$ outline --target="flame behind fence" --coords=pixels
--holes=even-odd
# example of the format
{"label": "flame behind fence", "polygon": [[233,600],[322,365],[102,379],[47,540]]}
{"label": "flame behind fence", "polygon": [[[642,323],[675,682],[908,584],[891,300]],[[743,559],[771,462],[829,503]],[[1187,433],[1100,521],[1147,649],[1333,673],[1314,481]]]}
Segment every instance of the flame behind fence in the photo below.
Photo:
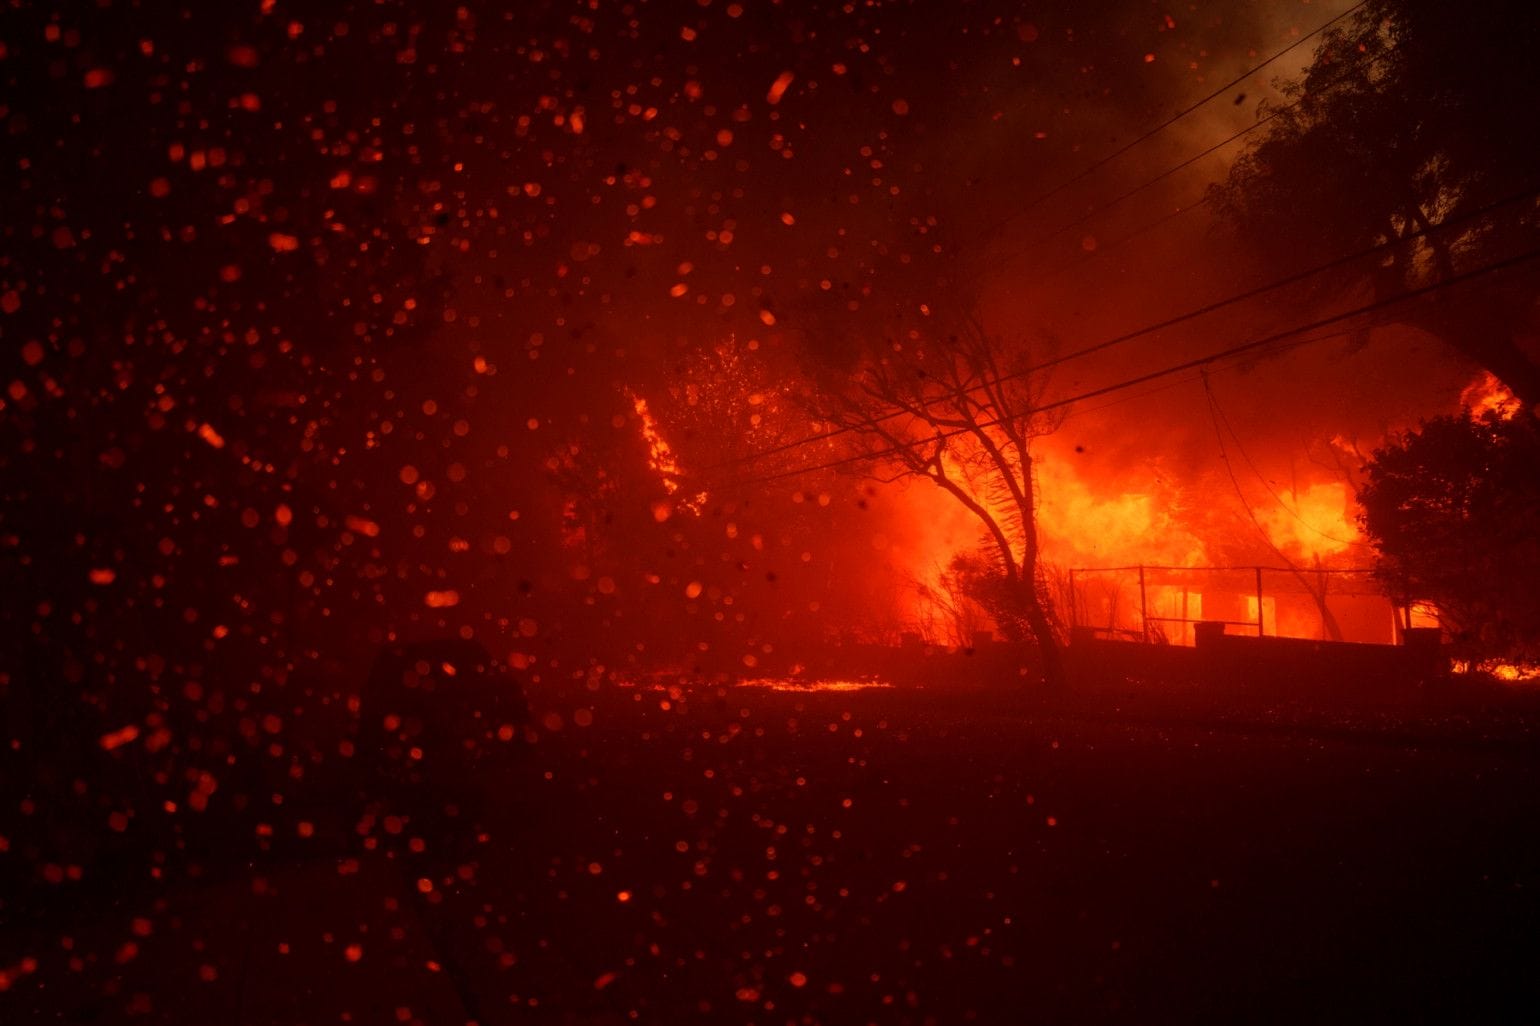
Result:
{"label": "flame behind fence", "polygon": [[1074,568],[1068,571],[1060,607],[1067,610],[1072,632],[1099,637],[1153,643],[1193,645],[1199,623],[1222,623],[1228,633],[1382,644],[1402,644],[1406,628],[1435,625],[1428,611],[1395,602],[1369,570],[1248,566],[1210,566],[1188,567],[1135,565],[1114,567]]}

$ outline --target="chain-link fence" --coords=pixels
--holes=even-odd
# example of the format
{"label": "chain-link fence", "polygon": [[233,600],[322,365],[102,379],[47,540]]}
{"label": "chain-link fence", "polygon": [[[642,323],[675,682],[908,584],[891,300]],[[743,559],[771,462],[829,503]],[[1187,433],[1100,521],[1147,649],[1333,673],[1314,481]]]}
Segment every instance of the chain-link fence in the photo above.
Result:
{"label": "chain-link fence", "polygon": [[1067,596],[1061,597],[1070,612],[1071,627],[1078,633],[1105,638],[1186,645],[1194,645],[1199,623],[1223,624],[1227,633],[1399,645],[1408,626],[1423,626],[1411,610],[1392,601],[1370,570],[1247,566],[1233,567],[1178,567],[1139,565],[1107,568],[1073,568],[1067,574]]}

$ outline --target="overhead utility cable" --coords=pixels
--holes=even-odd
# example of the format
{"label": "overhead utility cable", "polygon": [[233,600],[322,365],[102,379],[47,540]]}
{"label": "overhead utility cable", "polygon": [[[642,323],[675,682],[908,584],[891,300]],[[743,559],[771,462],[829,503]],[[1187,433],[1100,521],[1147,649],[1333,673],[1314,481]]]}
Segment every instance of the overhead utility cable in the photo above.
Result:
{"label": "overhead utility cable", "polygon": [[[1471,210],[1432,226],[1358,250],[1159,321],[998,377],[988,383],[994,385],[1026,377],[1061,364],[1105,351],[1166,329],[1292,285],[1359,260],[1397,248],[1422,237],[1438,234],[1479,219],[1505,207],[1540,195],[1540,189],[1531,188]],[[780,453],[881,424],[905,415],[904,411],[897,411],[854,425],[846,425],[703,468],[713,470],[755,462]],[[931,399],[921,404],[927,407],[937,400]]]}
{"label": "overhead utility cable", "polygon": [[[927,437],[819,464],[795,468],[770,475],[741,479],[733,484],[762,483],[843,466],[882,459],[917,447],[1002,424],[1009,420],[1062,408],[1089,399],[1113,393],[1179,373],[1264,349],[1286,339],[1387,308],[1540,258],[1540,247],[1444,279],[1438,282],[1418,287],[1333,315],[1277,332],[1209,354],[1081,393],[1070,397],[1032,406],[1011,417],[992,418],[967,427],[939,430]],[[1281,347],[1282,351],[1321,339],[1316,337]]]}
{"label": "overhead utility cable", "polygon": [[1100,158],[1079,172],[1030,201],[1025,209],[1035,208],[1071,186],[1081,181],[1235,87],[1324,31],[1362,8],[1368,0],[1361,1],[1288,45],[1201,98],[1112,152]]}

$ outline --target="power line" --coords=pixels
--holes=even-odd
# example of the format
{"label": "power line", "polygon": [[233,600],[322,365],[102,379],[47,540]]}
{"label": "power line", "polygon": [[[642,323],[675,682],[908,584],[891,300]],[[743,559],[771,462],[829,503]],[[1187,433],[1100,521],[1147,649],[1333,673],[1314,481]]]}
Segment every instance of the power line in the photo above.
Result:
{"label": "power line", "polygon": [[[1283,107],[1271,111],[1252,123],[1171,166],[1103,203],[1096,204],[1079,217],[1052,230],[1029,244],[1035,246],[1044,244],[1110,210],[1141,192],[1152,187],[1272,122],[1288,112],[1350,80],[1359,69],[1349,64],[1334,78],[1316,91],[1306,95]],[[1189,210],[1206,202],[1206,198],[1183,209]],[[1382,58],[1375,58],[1368,62],[1370,66],[1378,64]],[[1169,220],[1169,216],[1160,219],[1159,223]]]}
{"label": "power line", "polygon": [[1259,72],[1304,43],[1365,6],[1366,0],[1359,2],[1223,85],[1140,135],[1029,202],[1022,213],[1034,208],[1071,186],[1081,181]]}
{"label": "power line", "polygon": [[1100,412],[1113,407],[1136,401],[1174,389],[1198,380],[1198,375],[1194,374],[1174,381],[1166,382],[1140,392],[1118,397],[1092,407],[1084,407],[1070,411],[1063,416],[1064,421],[1077,417]]}
{"label": "power line", "polygon": [[1234,472],[1220,429],[1221,423],[1232,439],[1239,454],[1266,491],[1282,509],[1303,526],[1318,536],[1341,545],[1373,548],[1360,540],[1339,538],[1306,521],[1298,511],[1286,503],[1265,477],[1247,452],[1238,434],[1219,403],[1206,374],[1203,374],[1202,381],[1214,427],[1220,455],[1236,493],[1252,522],[1275,551],[1279,548],[1258,522],[1255,510],[1245,495]]}
{"label": "power line", "polygon": [[[1274,120],[1283,114],[1349,80],[1358,69],[1349,64],[1327,84],[1282,108],[1274,111],[1154,176],[1130,188],[1107,202],[1095,205],[1078,218],[1051,231],[1026,245],[1040,246],[1183,170]],[[1147,132],[1131,143],[1029,203],[1003,224],[1021,216],[1064,188],[1083,178],[1164,129],[1282,56],[1305,40],[1321,32],[1363,5],[1359,4],[1339,15],[1220,89]],[[1205,196],[1130,233],[1109,246],[1100,248],[1092,256],[1098,256],[1207,203],[1209,196]],[[1045,278],[1053,278],[1083,265],[1065,265],[1048,274]],[[1027,247],[1018,245],[1002,259],[1009,259]],[[1379,63],[1381,56],[1370,60],[1371,65]]]}
{"label": "power line", "polygon": [[1098,244],[1095,250],[1085,254],[1084,258],[1076,262],[1062,263],[1059,267],[1035,277],[1035,281],[1039,286],[1064,274],[1083,270],[1087,264],[1156,229],[1180,217],[1204,206],[1209,202],[1209,197],[1205,195],[1184,206],[1179,207],[1105,245]]}
{"label": "power line", "polygon": [[[1539,194],[1540,190],[1532,187],[1426,228],[1344,255],[1188,311],[998,377],[989,383],[995,385],[1029,376],[1073,360],[1098,353],[1254,298],[1301,282],[1322,273],[1373,255],[1403,246],[1417,239],[1443,232]],[[905,411],[895,411],[856,425],[846,425],[703,468],[709,471],[756,462],[778,454],[906,416]],[[937,399],[922,401],[921,407],[929,407]]]}
{"label": "power line", "polygon": [[[1112,209],[1126,200],[1170,177],[1309,101],[1320,98],[1337,86],[1353,79],[1355,75],[1382,63],[1390,54],[1382,54],[1369,60],[1366,66],[1346,62],[1340,72],[1329,81],[1284,107],[1273,110],[1251,124],[1125,191],[1107,202],[1094,205],[1081,216],[1032,241],[1029,246],[1040,246]],[[1105,246],[1099,246],[1084,260],[1074,263],[1063,264],[1039,278],[1040,282],[1080,269],[1089,261],[1119,247],[1136,238],[1208,203],[1210,196],[1206,194],[1192,202],[1160,217]],[[1002,258],[1009,259],[1027,248],[1020,244]]]}
{"label": "power line", "polygon": [[[1149,179],[1128,189],[1105,203],[1095,206],[1077,219],[1059,227],[1038,239],[1033,241],[1032,245],[1042,245],[1110,210],[1130,198],[1196,163],[1271,122],[1303,101],[1297,101],[1288,107],[1271,112],[1264,117],[1172,166]],[[1191,209],[1199,204],[1191,204],[1186,209]]]}
{"label": "power line", "polygon": [[[876,460],[924,445],[1003,424],[1007,420],[1046,412],[1227,359],[1261,350],[1285,339],[1396,305],[1540,258],[1540,247],[1505,259],[1339,313],[1197,358],[1062,399],[1029,407],[1012,418],[996,417],[968,427],[939,430],[929,437],[823,463],[738,481],[733,484],[763,483],[858,463]],[[1279,350],[1286,351],[1330,336],[1295,341]]]}
{"label": "power line", "polygon": [[[1096,413],[1116,406],[1135,401],[1195,382],[1201,382],[1208,372],[1208,368],[1200,368],[1196,373],[1129,395],[1122,396],[1094,406],[1075,409],[1064,415],[1063,419],[1068,420],[1082,415]],[[1330,332],[1300,340],[1288,348],[1293,348],[1320,342],[1351,337],[1357,329],[1348,329]]]}
{"label": "power line", "polygon": [[[1393,54],[1385,53],[1369,60],[1367,65],[1345,63],[1340,73],[1326,83],[1284,107],[1272,111],[1253,123],[1104,203],[1095,205],[1083,215],[1033,241],[1032,245],[1041,245],[1082,224],[1152,186],[1313,99],[1318,99],[1337,86],[1349,81],[1358,73],[1380,64]],[[1064,264],[1042,276],[1039,280],[1048,280],[1078,269],[1088,262],[1182,215],[1207,204],[1210,197],[1206,194],[1185,206],[1164,215],[1105,246],[1100,246],[1079,263]]]}
{"label": "power line", "polygon": [[[1205,375],[1203,379],[1203,386],[1222,462],[1237,496],[1249,519],[1266,546],[1276,555],[1291,567],[1292,574],[1317,603],[1321,619],[1322,633],[1341,641],[1340,626],[1328,607],[1326,599],[1326,582],[1324,577],[1317,577],[1317,587],[1312,587],[1304,572],[1297,567],[1262,525],[1254,508],[1245,495],[1228,455],[1220,428],[1220,423],[1223,413]],[[1263,612],[1261,606],[1260,573],[1258,569],[1257,626],[1261,634]],[[1284,508],[1289,509],[1270,487],[1266,488]],[[1242,454],[1255,473],[1262,477],[1241,448]],[[1231,426],[1230,431],[1240,449],[1240,441]],[[1304,520],[1294,513],[1295,518],[1305,525]],[[1311,527],[1326,538],[1330,536]]]}
{"label": "power line", "polygon": [[[1305,42],[1363,7],[1368,0],[1360,1],[1217,89],[1027,204],[1015,217],[1030,210],[1156,135],[1276,61]],[[1303,103],[1303,97],[1287,107],[1275,112],[1125,192],[1073,222],[1055,229],[1037,242],[1046,242],[1164,179],[1273,120],[1284,112]],[[771,448],[750,456],[717,464],[704,469],[711,470],[752,461],[845,433],[855,428],[844,427]],[[1213,306],[1200,309],[1102,344],[1103,348],[1155,331],[1251,297],[1254,293],[1241,295]],[[1119,240],[1121,244],[1206,203],[1205,198],[1167,215]],[[1096,351],[1095,346],[1020,372],[1014,376],[1023,376]],[[1346,80],[1350,68],[1322,88],[1323,92]],[[1263,287],[1262,292],[1291,284],[1299,278],[1291,278]],[[1337,265],[1333,261],[1301,274],[1307,276]],[[1374,251],[1369,249],[1342,259],[1350,260]],[[1394,241],[1401,241],[1422,234],[1418,232]],[[878,418],[873,425],[890,418]]]}

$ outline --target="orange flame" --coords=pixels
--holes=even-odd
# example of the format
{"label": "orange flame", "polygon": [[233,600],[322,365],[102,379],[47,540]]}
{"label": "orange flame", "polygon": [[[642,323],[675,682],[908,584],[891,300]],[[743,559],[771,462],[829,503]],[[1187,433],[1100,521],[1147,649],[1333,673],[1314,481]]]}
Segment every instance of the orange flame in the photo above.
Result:
{"label": "orange flame", "polygon": [[1340,482],[1321,482],[1306,486],[1299,493],[1287,489],[1276,495],[1277,503],[1269,508],[1256,508],[1257,519],[1274,546],[1292,561],[1310,563],[1341,555],[1362,542],[1361,530],[1351,518],[1352,498],[1346,485]]}
{"label": "orange flame", "polygon": [[1124,488],[1110,494],[1100,494],[1063,459],[1044,459],[1034,466],[1039,492],[1038,526],[1046,559],[1064,567],[1122,565],[1143,563],[1176,566],[1198,566],[1208,561],[1204,543],[1179,521],[1172,502],[1149,491]]}
{"label": "orange flame", "polygon": [[1522,405],[1513,392],[1490,372],[1484,373],[1461,391],[1460,406],[1473,419],[1480,419],[1488,415],[1493,415],[1502,420],[1511,420],[1517,413]]}
{"label": "orange flame", "polygon": [[[649,448],[649,465],[659,476],[666,493],[672,496],[679,492],[682,473],[676,457],[659,430],[656,420],[651,414],[646,399],[629,391],[627,394],[640,421],[642,435]],[[697,516],[708,498],[704,491],[678,501],[677,506]],[[658,515],[659,511],[655,509],[655,515],[661,520],[667,517]]]}
{"label": "orange flame", "polygon": [[[1267,492],[1261,502],[1246,501],[1244,515],[1228,485],[1211,495],[1170,484],[1153,468],[1147,481],[1125,477],[1106,483],[1078,472],[1073,461],[1050,454],[1033,465],[1038,498],[1037,531],[1044,570],[1051,583],[1058,580],[1056,602],[1067,603],[1070,597],[1065,572],[1071,568],[1160,567],[1201,569],[1233,561],[1236,550],[1254,553],[1246,560],[1278,566],[1280,558],[1303,568],[1342,566],[1365,542],[1355,519],[1352,489],[1340,480],[1321,480]],[[979,623],[968,625],[957,614],[957,597],[946,595],[943,574],[955,555],[977,548],[984,540],[978,521],[938,490],[914,487],[905,497],[920,544],[904,570],[915,583],[915,597],[903,629],[918,630],[934,643],[968,644],[972,629],[991,627],[979,610],[972,611]],[[1090,577],[1076,590],[1095,605],[1108,607],[1094,617],[1113,616],[1119,627],[1142,631],[1134,616],[1143,607],[1164,637],[1178,643],[1192,643],[1191,623],[1212,616],[1256,619],[1258,611],[1250,582],[1228,577],[1148,578],[1142,593],[1129,591],[1132,571],[1124,577]],[[1314,636],[1318,625],[1310,612],[1282,614],[1274,598],[1265,597],[1260,612],[1267,632]],[[1233,510],[1227,527],[1196,521],[1192,510]],[[996,516],[1008,513],[983,496],[980,502]],[[1258,528],[1278,554],[1267,553]],[[1204,589],[1214,591],[1206,611]]]}

